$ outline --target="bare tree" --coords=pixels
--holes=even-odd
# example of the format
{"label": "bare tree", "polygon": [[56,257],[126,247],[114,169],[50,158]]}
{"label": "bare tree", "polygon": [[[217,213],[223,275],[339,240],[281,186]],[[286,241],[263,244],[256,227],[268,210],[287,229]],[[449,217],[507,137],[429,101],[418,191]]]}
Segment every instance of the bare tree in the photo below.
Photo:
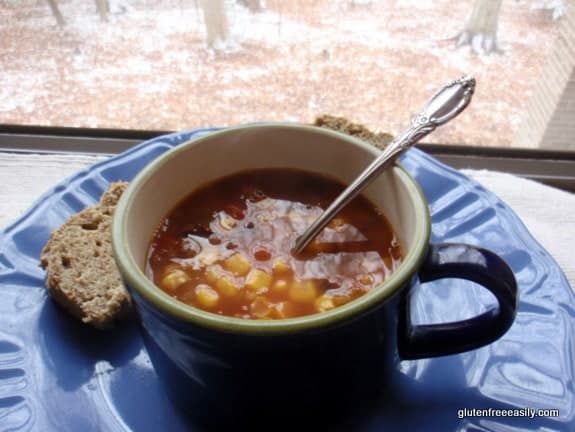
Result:
{"label": "bare tree", "polygon": [[[108,20],[108,13],[117,13],[126,12],[130,7],[128,0],[94,0],[98,14],[99,14],[100,18],[104,22]],[[55,18],[59,26],[65,26],[65,20],[63,16],[58,7],[57,0],[47,0],[49,4],[51,11]]]}
{"label": "bare tree", "polygon": [[107,21],[107,15],[109,11],[109,5],[107,0],[95,0],[97,10],[101,20],[103,21]]}
{"label": "bare tree", "polygon": [[497,42],[497,36],[499,13],[501,8],[502,0],[475,0],[471,14],[462,32],[455,36],[457,46],[470,45],[473,51],[478,54],[495,52],[500,51]]}
{"label": "bare tree", "polygon": [[65,22],[65,21],[58,7],[56,0],[47,0],[49,4],[51,11],[55,18],[59,26],[64,26]]}
{"label": "bare tree", "polygon": [[208,47],[218,49],[227,44],[229,37],[229,27],[225,7],[224,0],[200,0],[199,4],[203,12],[206,29],[206,43]]}

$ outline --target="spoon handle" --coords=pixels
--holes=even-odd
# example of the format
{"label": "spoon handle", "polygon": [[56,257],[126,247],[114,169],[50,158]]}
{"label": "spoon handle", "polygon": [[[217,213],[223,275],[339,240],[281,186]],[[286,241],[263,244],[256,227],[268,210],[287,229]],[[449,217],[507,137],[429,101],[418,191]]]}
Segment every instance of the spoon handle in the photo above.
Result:
{"label": "spoon handle", "polygon": [[314,239],[336,214],[354,198],[403,152],[440,126],[454,118],[466,108],[470,102],[475,89],[475,78],[464,76],[449,83],[434,94],[421,111],[413,118],[409,127],[395,138],[383,151],[333,202],[307,229],[297,240],[293,252],[298,254]]}

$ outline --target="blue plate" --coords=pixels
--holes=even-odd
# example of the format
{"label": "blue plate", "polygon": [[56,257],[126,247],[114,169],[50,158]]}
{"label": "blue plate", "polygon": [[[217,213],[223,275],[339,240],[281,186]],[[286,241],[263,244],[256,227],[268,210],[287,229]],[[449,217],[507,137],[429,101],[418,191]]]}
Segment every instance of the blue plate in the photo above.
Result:
{"label": "blue plate", "polygon": [[[433,219],[433,242],[461,241],[484,246],[503,256],[515,272],[520,290],[520,303],[516,320],[509,332],[494,344],[468,353],[435,359],[401,362],[390,384],[390,396],[356,431],[404,430],[479,431],[575,430],[574,370],[575,346],[575,298],[564,275],[550,256],[531,236],[515,214],[495,196],[473,181],[417,150],[411,150],[402,158],[402,165],[420,181],[429,202]],[[38,265],[40,253],[51,232],[72,214],[97,201],[110,182],[131,179],[142,167],[170,148],[213,129],[203,129],[159,137],[93,166],[64,181],[44,196],[14,224],[0,234],[0,430],[5,431],[180,431],[195,430],[166,400],[135,324],[129,323],[112,332],[99,332],[79,325],[48,300],[44,286],[44,273]],[[494,299],[468,281],[441,281],[421,286],[414,300],[414,322],[430,322],[457,319],[477,313]],[[498,417],[495,411],[468,416],[475,409],[502,409],[511,416]],[[448,290],[448,283],[468,284],[468,289]],[[523,408],[536,410],[533,418],[519,417]]]}

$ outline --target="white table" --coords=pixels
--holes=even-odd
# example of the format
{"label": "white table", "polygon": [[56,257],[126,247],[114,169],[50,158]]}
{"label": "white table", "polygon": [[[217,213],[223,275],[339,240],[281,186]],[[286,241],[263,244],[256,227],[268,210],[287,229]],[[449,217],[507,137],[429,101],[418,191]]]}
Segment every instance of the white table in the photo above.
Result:
{"label": "white table", "polygon": [[[572,288],[575,288],[575,195],[528,180],[503,173],[487,171],[463,170],[465,174],[478,181],[504,201],[514,210],[541,245],[550,252],[566,275]],[[0,229],[15,221],[33,202],[58,182],[84,168],[109,157],[98,155],[56,154],[20,154],[0,153]]]}

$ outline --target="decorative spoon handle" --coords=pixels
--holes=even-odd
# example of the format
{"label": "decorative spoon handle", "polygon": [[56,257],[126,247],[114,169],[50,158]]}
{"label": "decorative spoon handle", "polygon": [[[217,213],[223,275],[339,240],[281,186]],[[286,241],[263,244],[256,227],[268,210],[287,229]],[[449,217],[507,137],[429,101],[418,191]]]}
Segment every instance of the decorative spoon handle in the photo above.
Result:
{"label": "decorative spoon handle", "polygon": [[448,122],[464,110],[470,102],[475,89],[475,78],[467,76],[463,76],[447,85],[434,94],[418,115],[413,118],[409,127],[395,138],[383,151],[334,201],[310,226],[297,240],[294,249],[294,253],[298,254],[314,239],[336,214],[354,198],[403,152],[440,126]]}

